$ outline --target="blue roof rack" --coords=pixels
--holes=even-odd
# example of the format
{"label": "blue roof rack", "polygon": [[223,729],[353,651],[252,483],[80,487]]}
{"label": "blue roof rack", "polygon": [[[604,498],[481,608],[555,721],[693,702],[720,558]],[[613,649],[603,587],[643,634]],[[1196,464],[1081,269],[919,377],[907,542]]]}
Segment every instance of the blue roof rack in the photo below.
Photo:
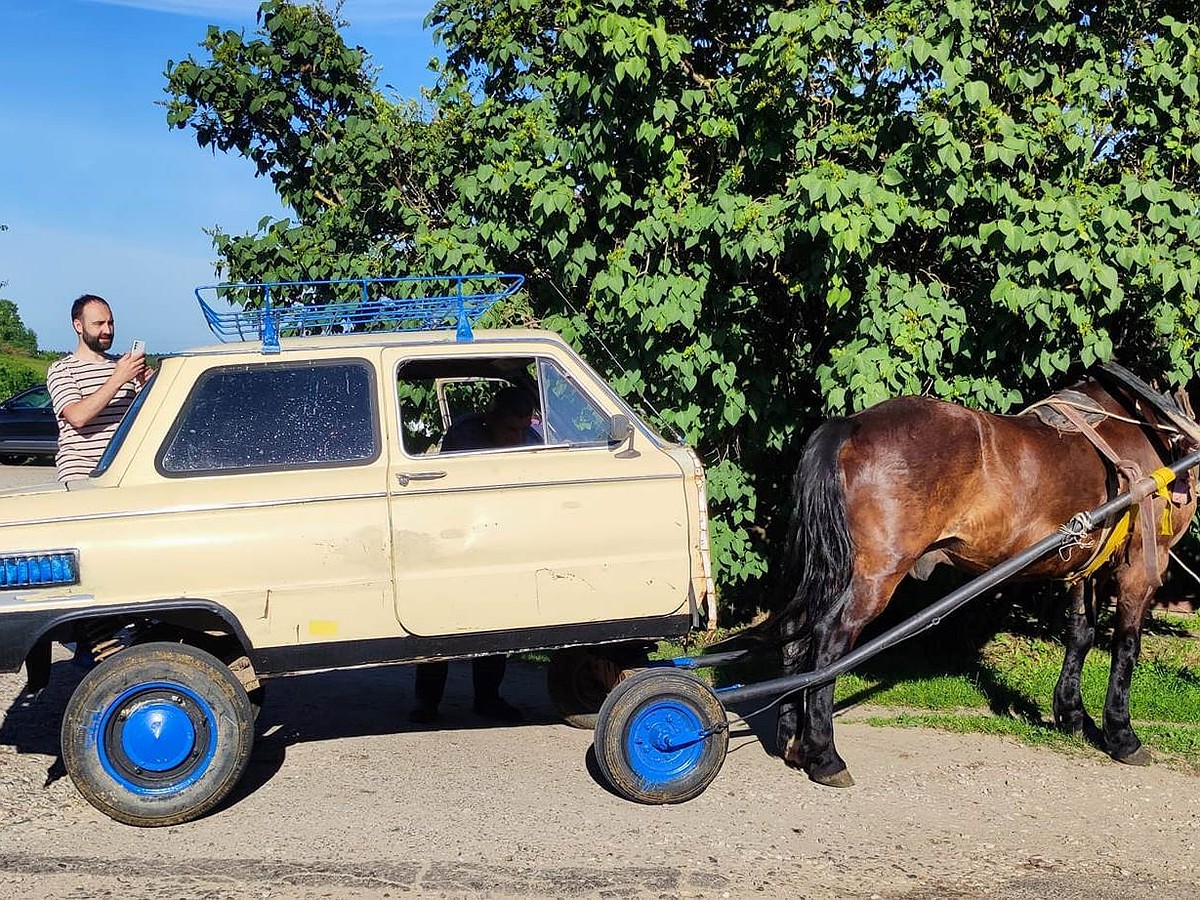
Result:
{"label": "blue roof rack", "polygon": [[524,284],[524,275],[513,274],[456,275],[218,284],[198,287],[194,290],[210,329],[222,342],[262,340],[262,353],[279,353],[281,337],[364,332],[456,329],[459,342],[473,340],[472,325],[496,302],[515,293]]}

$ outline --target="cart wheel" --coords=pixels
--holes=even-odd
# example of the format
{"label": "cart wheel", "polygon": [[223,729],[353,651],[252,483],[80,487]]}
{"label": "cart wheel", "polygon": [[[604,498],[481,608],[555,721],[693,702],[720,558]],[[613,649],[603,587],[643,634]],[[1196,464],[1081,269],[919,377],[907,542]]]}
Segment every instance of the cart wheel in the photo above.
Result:
{"label": "cart wheel", "polygon": [[613,688],[638,668],[645,665],[649,657],[643,648],[623,653],[618,659],[590,647],[574,647],[552,653],[547,670],[547,690],[550,700],[564,720],[571,726],[590,730],[595,728],[598,712],[605,699]]}
{"label": "cart wheel", "polygon": [[62,755],[68,773],[84,798],[111,818],[136,826],[161,826],[181,823],[201,816],[225,798],[247,768],[254,735],[253,709],[244,689],[226,666],[208,653],[186,645],[170,643],[149,643],[132,646],[96,667],[84,677],[66,705],[62,728]]}
{"label": "cart wheel", "polygon": [[668,670],[652,669],[637,673],[617,685],[602,705],[595,730],[594,747],[599,768],[617,793],[630,800],[649,804],[680,803],[699,795],[716,777],[725,759],[728,740],[728,723],[723,706],[708,686],[690,675]]}

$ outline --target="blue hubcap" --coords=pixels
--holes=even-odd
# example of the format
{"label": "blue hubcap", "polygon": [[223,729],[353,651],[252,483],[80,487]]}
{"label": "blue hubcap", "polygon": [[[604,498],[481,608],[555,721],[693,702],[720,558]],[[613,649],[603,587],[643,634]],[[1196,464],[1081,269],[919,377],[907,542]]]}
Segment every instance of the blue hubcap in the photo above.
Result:
{"label": "blue hubcap", "polygon": [[646,783],[650,785],[667,783],[690,773],[700,761],[706,748],[706,735],[700,718],[691,707],[676,700],[654,700],[637,712],[630,722],[626,734],[626,756],[631,769]]}
{"label": "blue hubcap", "polygon": [[196,731],[186,712],[176,705],[156,699],[130,711],[121,733],[121,746],[130,762],[138,768],[153,772],[164,772],[179,766],[192,753],[196,739]]}
{"label": "blue hubcap", "polygon": [[218,720],[215,711],[203,696],[180,683],[158,681],[139,684],[124,691],[109,704],[90,728],[95,738],[100,764],[109,776],[126,791],[145,796],[160,796],[178,793],[200,780],[209,769],[216,754],[218,739]]}

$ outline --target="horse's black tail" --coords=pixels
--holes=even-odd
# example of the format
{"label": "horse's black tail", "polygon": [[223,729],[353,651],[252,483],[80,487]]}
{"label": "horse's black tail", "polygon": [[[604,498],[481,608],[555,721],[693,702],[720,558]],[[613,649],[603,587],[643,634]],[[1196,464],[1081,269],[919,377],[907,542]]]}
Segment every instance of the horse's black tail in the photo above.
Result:
{"label": "horse's black tail", "polygon": [[782,604],[777,617],[779,641],[786,643],[801,642],[805,645],[814,625],[839,611],[848,600],[853,569],[853,544],[849,528],[844,481],[839,464],[839,452],[856,427],[849,419],[836,419],[825,423],[815,431],[807,442],[794,478],[793,491],[794,503],[781,578],[777,584]]}

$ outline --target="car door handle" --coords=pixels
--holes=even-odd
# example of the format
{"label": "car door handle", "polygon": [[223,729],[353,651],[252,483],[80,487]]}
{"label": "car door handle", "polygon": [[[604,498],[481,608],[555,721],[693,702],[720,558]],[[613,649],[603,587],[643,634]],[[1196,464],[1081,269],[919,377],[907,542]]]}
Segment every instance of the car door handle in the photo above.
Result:
{"label": "car door handle", "polygon": [[396,478],[400,486],[408,486],[411,481],[421,481],[436,480],[445,477],[447,473],[444,471],[427,471],[423,472],[402,472],[396,473]]}

